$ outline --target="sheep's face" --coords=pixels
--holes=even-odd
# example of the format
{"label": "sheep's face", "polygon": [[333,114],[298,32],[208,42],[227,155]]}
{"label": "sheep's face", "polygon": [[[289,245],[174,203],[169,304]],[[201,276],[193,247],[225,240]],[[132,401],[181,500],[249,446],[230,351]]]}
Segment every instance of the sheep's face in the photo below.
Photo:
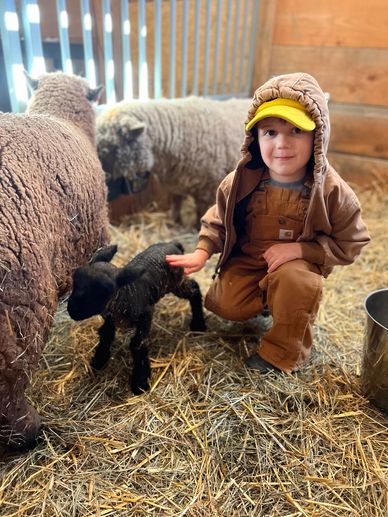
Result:
{"label": "sheep's face", "polygon": [[116,284],[108,272],[102,269],[103,264],[98,263],[93,266],[80,267],[74,274],[73,279],[73,290],[68,301],[67,309],[71,318],[77,321],[86,319],[97,314],[101,314],[112,297],[116,290]]}
{"label": "sheep's face", "polygon": [[105,118],[103,114],[97,122],[97,151],[104,170],[113,179],[123,176],[133,180],[143,177],[151,172],[154,166],[155,161],[153,153],[152,142],[147,132],[145,124],[134,117],[130,115],[120,113],[120,116],[114,117],[109,117],[109,113],[105,114]]}

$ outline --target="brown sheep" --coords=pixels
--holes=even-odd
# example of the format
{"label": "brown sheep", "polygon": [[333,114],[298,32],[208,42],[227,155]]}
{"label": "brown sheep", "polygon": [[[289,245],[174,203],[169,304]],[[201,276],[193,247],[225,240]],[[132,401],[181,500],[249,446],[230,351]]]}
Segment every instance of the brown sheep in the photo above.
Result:
{"label": "brown sheep", "polygon": [[91,90],[84,79],[58,72],[44,75],[37,80],[30,80],[30,86],[35,90],[25,114],[0,113],[0,372],[0,443],[10,448],[30,448],[35,444],[41,424],[37,411],[26,401],[25,391],[45,345],[59,298],[70,288],[72,272],[88,260],[96,249],[108,242],[108,220],[105,178],[95,150],[95,118],[92,103],[99,96],[99,89]]}

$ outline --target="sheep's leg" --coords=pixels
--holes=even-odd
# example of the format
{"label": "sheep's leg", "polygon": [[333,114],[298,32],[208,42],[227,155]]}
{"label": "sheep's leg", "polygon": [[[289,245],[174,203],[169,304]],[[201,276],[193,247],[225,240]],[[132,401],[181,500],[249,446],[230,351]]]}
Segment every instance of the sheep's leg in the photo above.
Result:
{"label": "sheep's leg", "polygon": [[181,284],[177,288],[172,291],[177,297],[187,299],[189,300],[191,307],[192,315],[192,319],[190,325],[190,329],[194,331],[206,331],[206,325],[203,312],[202,299],[200,288],[197,282],[192,279],[184,278]]}
{"label": "sheep's leg", "polygon": [[100,337],[99,343],[96,349],[93,357],[91,361],[91,366],[95,369],[99,370],[103,368],[109,360],[111,356],[111,344],[113,343],[115,335],[115,327],[110,319],[106,319],[103,325],[99,328],[98,332]]}
{"label": "sheep's leg", "polygon": [[142,314],[139,319],[136,326],[136,332],[130,343],[130,347],[133,359],[133,368],[131,388],[134,394],[138,395],[149,389],[149,381],[151,374],[148,352],[148,342],[147,344],[151,326],[154,307],[148,307]]}
{"label": "sheep's leg", "polygon": [[41,420],[35,408],[28,404],[24,394],[28,382],[27,375],[23,372],[8,368],[0,371],[0,443],[8,449],[23,451],[33,448],[36,444],[41,427]]}

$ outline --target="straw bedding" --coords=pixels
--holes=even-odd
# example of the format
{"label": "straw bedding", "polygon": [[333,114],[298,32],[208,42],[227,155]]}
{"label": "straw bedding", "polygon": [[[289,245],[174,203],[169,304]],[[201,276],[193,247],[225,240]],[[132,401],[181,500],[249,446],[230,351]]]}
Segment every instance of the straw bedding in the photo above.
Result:
{"label": "straw bedding", "polygon": [[[388,255],[386,251],[387,191],[375,184],[373,189],[359,193],[373,241],[354,265],[336,270],[328,279],[316,329],[315,347],[311,363],[296,375],[261,375],[244,369],[243,360],[255,347],[258,337],[270,322],[262,317],[245,323],[226,322],[207,312],[208,332],[201,335],[188,332],[189,310],[187,302],[168,296],[158,304],[152,334],[152,388],[150,393],[135,398],[129,391],[130,356],[127,335],[118,334],[108,369],[97,374],[90,371],[89,364],[101,320],[96,318],[77,324],[68,319],[64,303],[60,305],[50,339],[28,394],[45,421],[43,439],[36,449],[22,456],[2,454],[0,466],[0,516],[106,516],[110,515],[239,516],[386,516],[388,509],[387,480],[388,463],[387,444],[388,439],[387,418],[361,395],[359,378],[365,318],[362,301],[370,291],[388,285]],[[185,234],[163,214],[151,209],[128,219],[118,227],[112,227],[113,239],[120,247],[115,263],[120,264],[153,242],[179,236],[189,251],[195,244],[195,234]],[[210,282],[214,262],[195,276],[205,293]]]}

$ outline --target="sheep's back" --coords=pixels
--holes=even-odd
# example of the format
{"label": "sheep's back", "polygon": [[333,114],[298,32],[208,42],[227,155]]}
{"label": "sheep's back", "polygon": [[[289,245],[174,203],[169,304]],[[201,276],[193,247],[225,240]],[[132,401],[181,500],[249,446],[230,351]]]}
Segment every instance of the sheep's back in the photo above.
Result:
{"label": "sheep's back", "polygon": [[156,243],[134,257],[134,259],[128,265],[135,266],[141,266],[145,268],[145,275],[137,280],[133,283],[119,289],[116,295],[109,304],[106,311],[103,315],[105,318],[108,314],[118,326],[124,327],[129,325],[137,320],[147,306],[156,304],[160,299],[178,286],[181,282],[183,278],[183,269],[169,266],[165,259],[166,255],[171,254],[182,254],[184,248],[178,243],[170,242],[168,243]]}
{"label": "sheep's back", "polygon": [[23,266],[31,270],[50,271],[60,293],[67,287],[72,270],[86,260],[95,249],[107,241],[107,217],[105,180],[98,158],[87,137],[73,126],[45,116],[35,116],[0,114],[0,144],[1,148],[0,171],[1,198],[0,203],[0,242],[2,251],[0,259],[6,268],[19,269]]}
{"label": "sheep's back", "polygon": [[[121,126],[127,114],[133,115],[141,121],[146,122],[147,142],[156,154],[153,172],[173,191],[175,187],[180,195],[185,187],[192,192],[196,189],[203,193],[204,179],[218,182],[229,172],[234,169],[241,156],[240,149],[244,140],[244,123],[250,104],[249,99],[232,99],[224,101],[193,97],[183,99],[122,102],[101,112],[97,119],[97,139],[104,138],[112,142],[112,146],[119,145],[126,145],[120,137]],[[130,142],[128,153],[118,153],[125,159],[126,155],[130,155]],[[116,168],[125,170],[125,162]]]}

